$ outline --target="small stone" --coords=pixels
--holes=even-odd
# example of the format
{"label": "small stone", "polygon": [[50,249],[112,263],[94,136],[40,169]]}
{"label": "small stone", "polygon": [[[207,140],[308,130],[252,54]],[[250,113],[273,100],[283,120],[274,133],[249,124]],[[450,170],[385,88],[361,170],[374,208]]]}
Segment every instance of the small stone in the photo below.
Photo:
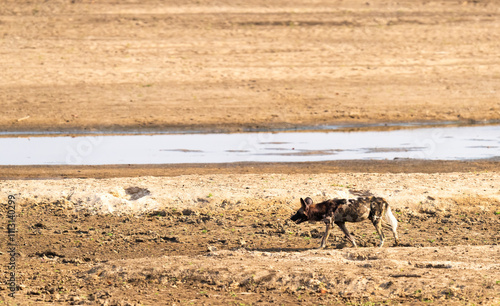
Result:
{"label": "small stone", "polygon": [[194,211],[190,209],[184,209],[182,212],[183,215],[188,216],[192,215],[196,215],[195,211]]}

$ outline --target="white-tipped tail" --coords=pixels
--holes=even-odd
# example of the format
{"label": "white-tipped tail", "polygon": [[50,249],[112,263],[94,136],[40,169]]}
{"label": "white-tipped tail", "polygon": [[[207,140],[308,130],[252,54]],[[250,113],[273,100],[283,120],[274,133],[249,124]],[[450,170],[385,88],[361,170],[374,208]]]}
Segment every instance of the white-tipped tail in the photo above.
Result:
{"label": "white-tipped tail", "polygon": [[397,219],[396,219],[392,213],[391,208],[388,206],[384,216],[386,220],[390,225],[394,232],[395,231],[396,231],[398,223]]}
{"label": "white-tipped tail", "polygon": [[391,210],[389,206],[388,206],[384,216],[386,220],[390,225],[392,231],[397,245],[399,244],[399,239],[397,233],[397,228],[398,222],[394,215],[393,215]]}

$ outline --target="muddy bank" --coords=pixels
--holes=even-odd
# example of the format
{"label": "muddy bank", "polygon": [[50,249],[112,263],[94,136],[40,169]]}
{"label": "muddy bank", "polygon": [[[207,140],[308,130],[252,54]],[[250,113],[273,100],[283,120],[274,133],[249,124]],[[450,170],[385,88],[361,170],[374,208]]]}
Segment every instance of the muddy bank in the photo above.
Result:
{"label": "muddy bank", "polygon": [[50,166],[0,166],[0,179],[47,179],[70,178],[102,178],[125,177],[154,176],[176,176],[190,174],[208,175],[213,174],[269,174],[273,173],[290,174],[296,174],[307,173],[311,174],[332,173],[437,173],[464,172],[498,172],[500,168],[500,163],[495,160],[455,161],[433,161],[400,159],[391,161],[381,160],[353,160],[322,162],[284,163],[232,163],[210,164],[146,165],[115,165],[93,166],[74,166],[70,165]]}

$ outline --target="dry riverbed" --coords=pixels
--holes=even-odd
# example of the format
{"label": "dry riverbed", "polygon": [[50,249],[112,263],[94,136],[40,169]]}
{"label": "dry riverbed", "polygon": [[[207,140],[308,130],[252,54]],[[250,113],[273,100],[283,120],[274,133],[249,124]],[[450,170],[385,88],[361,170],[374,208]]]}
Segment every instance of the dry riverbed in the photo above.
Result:
{"label": "dry riverbed", "polygon": [[[2,300],[24,304],[42,304],[49,303],[129,305],[166,303],[171,304],[263,304],[307,302],[321,304],[379,302],[430,303],[498,303],[500,283],[499,274],[500,209],[499,174],[494,172],[476,173],[399,174],[384,173],[290,174],[227,174],[95,179],[37,180],[5,180],[0,182],[1,191],[16,196],[19,255],[17,265],[19,291],[15,300],[7,297],[8,289],[4,284],[0,288]],[[349,197],[366,190],[388,199],[397,218],[402,245],[394,248],[390,234],[383,249],[376,247],[378,240],[370,223],[347,224],[359,242],[360,248],[352,248],[336,228],[326,250],[316,250],[323,231],[322,224],[295,225],[287,219],[299,206],[299,197],[309,196],[317,201],[334,197]],[[8,255],[2,250],[1,265],[7,266]],[[6,212],[3,208],[2,217],[6,221]]]}

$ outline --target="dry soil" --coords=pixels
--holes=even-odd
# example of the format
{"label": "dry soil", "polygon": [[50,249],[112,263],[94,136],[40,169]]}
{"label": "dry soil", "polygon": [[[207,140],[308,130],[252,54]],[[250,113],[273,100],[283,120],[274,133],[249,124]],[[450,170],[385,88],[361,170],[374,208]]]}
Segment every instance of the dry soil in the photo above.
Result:
{"label": "dry soil", "polygon": [[[1,298],[8,303],[43,305],[54,304],[152,305],[157,304],[328,304],[405,303],[469,304],[474,303],[495,304],[500,302],[500,234],[500,177],[498,172],[464,173],[443,173],[237,174],[217,174],[98,179],[30,180],[0,180],[0,190],[6,195],[14,195],[16,204],[17,249],[16,266],[18,291],[15,300],[8,297],[9,287],[0,285]],[[354,249],[343,237],[339,229],[334,229],[326,250],[317,250],[324,228],[322,224],[297,225],[287,219],[299,206],[299,197],[310,196],[316,201],[337,197],[351,198],[368,192],[387,198],[399,223],[400,245],[396,247],[389,230],[384,248],[379,248],[375,230],[369,222],[347,224],[360,246]],[[10,255],[3,249],[0,257],[2,267],[7,267]],[[7,229],[7,205],[2,205],[3,232]],[[3,235],[2,246],[7,244],[7,235]]]}
{"label": "dry soil", "polygon": [[305,126],[321,124],[441,121],[473,122],[500,119],[500,94],[498,90],[500,63],[499,3],[495,1],[294,1],[155,1],[125,1],[55,0],[51,1],[2,1],[0,8],[0,62],[3,68],[0,78],[0,129],[12,131],[27,130],[220,130],[233,131],[260,128]]}

